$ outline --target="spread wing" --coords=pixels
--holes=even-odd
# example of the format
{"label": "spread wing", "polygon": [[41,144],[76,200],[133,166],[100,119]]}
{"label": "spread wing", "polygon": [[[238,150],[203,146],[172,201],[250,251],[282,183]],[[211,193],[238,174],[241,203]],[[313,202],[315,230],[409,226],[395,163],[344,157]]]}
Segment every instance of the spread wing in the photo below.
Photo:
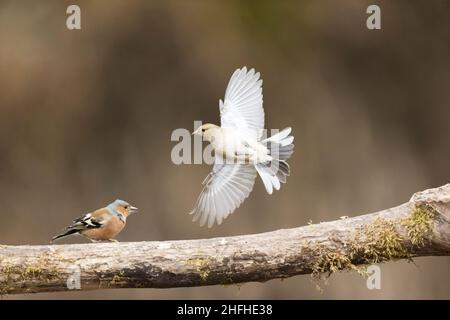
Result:
{"label": "spread wing", "polygon": [[220,225],[224,219],[230,215],[249,195],[253,188],[256,176],[256,171],[254,166],[246,164],[215,164],[213,170],[206,178],[203,183],[204,187],[198,199],[194,209],[189,213],[194,215],[193,221],[200,220],[201,227],[208,221],[208,227],[212,227],[216,221]]}
{"label": "spread wing", "polygon": [[256,135],[256,137],[260,137],[264,128],[264,114],[262,88],[262,79],[260,79],[260,73],[252,69],[247,72],[247,68],[237,69],[233,74],[228,84],[225,94],[224,101],[220,100],[221,127],[229,127],[240,130],[242,133]]}

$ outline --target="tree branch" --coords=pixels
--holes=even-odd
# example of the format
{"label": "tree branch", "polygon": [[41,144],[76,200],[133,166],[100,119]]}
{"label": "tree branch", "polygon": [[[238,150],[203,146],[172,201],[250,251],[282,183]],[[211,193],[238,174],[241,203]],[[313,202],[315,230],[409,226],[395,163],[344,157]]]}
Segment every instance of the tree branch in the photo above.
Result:
{"label": "tree branch", "polygon": [[450,256],[450,184],[441,187],[417,193],[405,204],[375,213],[296,228],[258,234],[209,239],[155,242],[115,243],[31,246],[0,246],[0,293],[6,294],[19,293],[64,291],[81,284],[81,290],[91,290],[109,288],[167,288],[239,283],[253,281],[265,281],[276,278],[284,278],[302,274],[312,274],[316,277],[340,270],[358,270],[358,265],[382,262],[395,259],[409,259],[420,256]]}

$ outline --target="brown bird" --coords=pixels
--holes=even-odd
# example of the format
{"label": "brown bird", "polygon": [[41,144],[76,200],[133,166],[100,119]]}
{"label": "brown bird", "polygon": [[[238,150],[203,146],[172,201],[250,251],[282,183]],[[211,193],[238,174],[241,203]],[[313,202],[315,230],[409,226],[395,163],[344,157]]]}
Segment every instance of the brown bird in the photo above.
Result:
{"label": "brown bird", "polygon": [[74,220],[72,224],[64,228],[64,232],[53,237],[52,242],[58,239],[71,235],[80,234],[91,240],[92,242],[105,241],[118,242],[114,239],[112,239],[120,233],[126,224],[126,220],[129,215],[138,211],[138,209],[125,201],[117,199],[112,203],[105,207],[84,215]]}

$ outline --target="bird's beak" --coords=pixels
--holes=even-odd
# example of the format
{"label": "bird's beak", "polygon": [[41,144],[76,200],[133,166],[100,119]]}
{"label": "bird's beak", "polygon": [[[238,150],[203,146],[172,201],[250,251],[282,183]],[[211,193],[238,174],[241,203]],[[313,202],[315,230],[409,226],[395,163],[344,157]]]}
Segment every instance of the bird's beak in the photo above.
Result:
{"label": "bird's beak", "polygon": [[192,131],[192,135],[198,135],[201,129],[201,127],[197,128],[193,133]]}
{"label": "bird's beak", "polygon": [[131,215],[133,213],[137,213],[138,212],[138,208],[133,206],[132,207],[131,205],[130,210]]}

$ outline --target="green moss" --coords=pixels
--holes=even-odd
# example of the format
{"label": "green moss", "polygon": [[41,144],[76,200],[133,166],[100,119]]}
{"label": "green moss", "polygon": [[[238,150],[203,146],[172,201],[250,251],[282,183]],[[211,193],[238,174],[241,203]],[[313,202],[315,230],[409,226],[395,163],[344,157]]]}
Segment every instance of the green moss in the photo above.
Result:
{"label": "green moss", "polygon": [[31,278],[37,278],[43,274],[43,270],[39,267],[37,268],[32,266],[28,266],[23,270],[22,275],[24,279],[25,280]]}
{"label": "green moss", "polygon": [[407,250],[404,246],[403,240],[392,221],[379,218],[370,223],[358,227],[354,234],[350,238],[350,243],[346,244],[346,251],[338,253],[322,247],[315,250],[318,255],[317,261],[313,267],[312,274],[313,278],[320,279],[322,274],[326,274],[330,276],[334,273],[341,270],[351,271],[355,271],[359,274],[366,275],[362,268],[355,264],[370,264],[379,263],[394,259],[405,258],[409,258],[409,254]]}
{"label": "green moss", "polygon": [[6,258],[0,257],[0,262],[2,266],[0,268],[0,294],[5,294],[11,291],[13,287],[16,287],[18,282],[22,282],[23,283],[36,281],[41,282],[45,281],[48,282],[61,278],[61,276],[57,269],[49,267],[49,265],[51,254],[47,252],[43,252],[37,256],[35,260],[20,265],[10,262]]}
{"label": "green moss", "polygon": [[53,254],[48,251],[43,251],[37,258],[36,263],[30,264],[23,268],[22,277],[24,281],[29,281],[34,279],[45,280],[49,281],[60,278],[60,274],[56,268],[49,268],[50,263],[53,258]]}
{"label": "green moss", "polygon": [[351,271],[349,270],[357,271],[358,268],[353,264],[349,256],[345,254],[338,253],[332,252],[325,252],[320,254],[318,259],[316,263],[314,264],[312,272],[312,278],[319,281],[324,273],[328,278],[332,274],[340,270],[346,270]]}
{"label": "green moss", "polygon": [[424,246],[426,237],[425,236],[430,234],[432,227],[433,220],[437,213],[435,209],[429,205],[424,204],[415,207],[407,218],[402,221],[402,225],[404,225],[407,231],[407,234],[412,244],[416,246]]}
{"label": "green moss", "polygon": [[414,208],[409,216],[399,223],[406,228],[407,234],[407,238],[402,237],[396,224],[393,220],[379,218],[368,224],[359,226],[351,238],[350,243],[346,244],[346,248],[345,252],[335,252],[327,248],[320,246],[314,249],[314,253],[317,257],[316,262],[312,269],[312,277],[318,287],[317,280],[321,279],[323,275],[330,276],[334,273],[341,270],[354,271],[363,276],[367,275],[364,268],[356,265],[375,264],[403,258],[411,260],[412,256],[407,247],[408,240],[415,246],[424,246],[426,237],[432,230],[432,226],[433,220],[437,213],[435,209],[428,205],[419,205]]}
{"label": "green moss", "polygon": [[202,258],[191,258],[186,261],[187,264],[195,267],[201,279],[205,282],[209,275],[209,268],[210,262],[211,262],[209,258],[205,258],[201,257]]}
{"label": "green moss", "polygon": [[13,265],[6,262],[2,268],[1,271],[3,277],[8,278],[14,271],[14,269]]}
{"label": "green moss", "polygon": [[399,233],[393,221],[379,218],[370,223],[359,227],[355,233],[351,244],[350,259],[359,263],[366,264],[381,263],[390,260],[411,257],[404,245],[404,241],[402,237]]}
{"label": "green moss", "polygon": [[125,283],[129,280],[127,276],[126,278],[124,271],[122,269],[118,274],[114,275],[112,279],[108,284],[108,288],[110,286],[115,286],[121,283]]}

